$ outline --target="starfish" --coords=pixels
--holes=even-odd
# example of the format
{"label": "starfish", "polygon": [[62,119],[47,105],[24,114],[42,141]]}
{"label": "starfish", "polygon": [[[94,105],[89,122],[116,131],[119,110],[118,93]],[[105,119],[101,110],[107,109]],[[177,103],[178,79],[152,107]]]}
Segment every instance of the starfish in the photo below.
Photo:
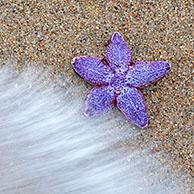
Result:
{"label": "starfish", "polygon": [[126,119],[130,121],[141,128],[145,128],[148,124],[148,116],[147,109],[143,95],[140,90],[142,88],[147,86],[165,76],[170,68],[169,63],[164,61],[140,61],[134,62],[132,59],[132,52],[129,48],[121,35],[116,31],[112,36],[110,44],[108,45],[105,58],[88,57],[84,56],[74,58],[72,64],[75,71],[85,80],[91,84],[95,86],[91,91],[87,98],[86,105],[86,112],[85,112],[87,116],[96,116],[107,111],[112,108],[116,105],[121,111],[125,115]]}

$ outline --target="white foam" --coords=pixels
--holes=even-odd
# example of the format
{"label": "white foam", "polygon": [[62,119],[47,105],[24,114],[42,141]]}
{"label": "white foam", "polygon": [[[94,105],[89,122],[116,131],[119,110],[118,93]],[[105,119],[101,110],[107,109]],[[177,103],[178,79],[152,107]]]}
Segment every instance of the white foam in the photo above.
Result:
{"label": "white foam", "polygon": [[[89,119],[83,116],[85,92],[85,86],[79,86],[57,87],[49,81],[45,80],[45,73],[35,68],[28,68],[20,74],[16,75],[11,68],[6,65],[0,71],[0,193],[5,194],[103,194],[159,194],[182,193],[186,188],[181,181],[181,177],[178,178],[171,174],[168,167],[161,164],[145,150],[141,151],[137,148],[132,148],[126,145],[135,135],[139,132],[127,123],[123,122],[123,119],[118,112],[108,114],[96,119]],[[120,121],[124,123],[120,128]],[[63,83],[67,85],[68,80]]]}

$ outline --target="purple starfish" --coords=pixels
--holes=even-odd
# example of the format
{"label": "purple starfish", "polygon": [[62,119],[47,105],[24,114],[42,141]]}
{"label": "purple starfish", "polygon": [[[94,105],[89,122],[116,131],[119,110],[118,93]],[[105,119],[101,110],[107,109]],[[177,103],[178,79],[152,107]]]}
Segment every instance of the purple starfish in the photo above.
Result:
{"label": "purple starfish", "polygon": [[91,116],[95,116],[108,110],[112,108],[116,104],[118,108],[122,111],[126,118],[142,128],[146,127],[148,123],[148,119],[147,110],[145,104],[144,98],[142,94],[139,89],[144,87],[156,81],[162,77],[167,73],[171,66],[166,62],[162,61],[152,62],[144,61],[132,62],[132,51],[128,47],[126,43],[122,37],[118,32],[115,32],[112,37],[111,42],[108,46],[105,59],[103,59],[92,57],[78,57],[73,59],[73,67],[78,74],[88,82],[96,87],[92,89],[89,95],[87,100],[86,115]]}

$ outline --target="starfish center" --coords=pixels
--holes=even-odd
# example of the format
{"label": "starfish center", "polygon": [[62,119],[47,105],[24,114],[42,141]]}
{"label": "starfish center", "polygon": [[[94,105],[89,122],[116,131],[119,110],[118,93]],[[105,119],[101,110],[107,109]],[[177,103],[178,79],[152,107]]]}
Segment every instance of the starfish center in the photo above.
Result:
{"label": "starfish center", "polygon": [[115,90],[115,94],[117,95],[120,94],[120,93],[122,89],[125,85],[125,74],[118,74],[114,76],[112,80],[111,85]]}

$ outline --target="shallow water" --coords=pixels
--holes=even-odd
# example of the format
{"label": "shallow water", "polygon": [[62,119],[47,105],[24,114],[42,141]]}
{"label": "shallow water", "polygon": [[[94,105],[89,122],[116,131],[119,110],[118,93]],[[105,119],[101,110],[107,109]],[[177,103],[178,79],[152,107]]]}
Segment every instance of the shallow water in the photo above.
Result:
{"label": "shallow water", "polygon": [[107,194],[159,194],[182,193],[187,191],[187,186],[182,183],[182,177],[172,173],[169,167],[159,162],[160,154],[156,158],[147,152],[148,147],[141,151],[138,147],[130,147],[129,142],[139,133],[133,126],[124,122],[121,128],[120,124],[123,119],[117,111],[113,111],[115,116],[111,113],[96,119],[88,119],[83,114],[84,106],[85,90],[84,86],[80,85],[76,87],[71,85],[68,80],[62,81],[65,87],[56,86],[45,78],[48,74],[36,68],[28,68],[18,75],[14,73],[11,67],[7,63],[0,71],[0,152],[1,156],[0,161],[0,193],[5,194],[17,194],[22,193],[35,194],[96,194],[100,193]]}

